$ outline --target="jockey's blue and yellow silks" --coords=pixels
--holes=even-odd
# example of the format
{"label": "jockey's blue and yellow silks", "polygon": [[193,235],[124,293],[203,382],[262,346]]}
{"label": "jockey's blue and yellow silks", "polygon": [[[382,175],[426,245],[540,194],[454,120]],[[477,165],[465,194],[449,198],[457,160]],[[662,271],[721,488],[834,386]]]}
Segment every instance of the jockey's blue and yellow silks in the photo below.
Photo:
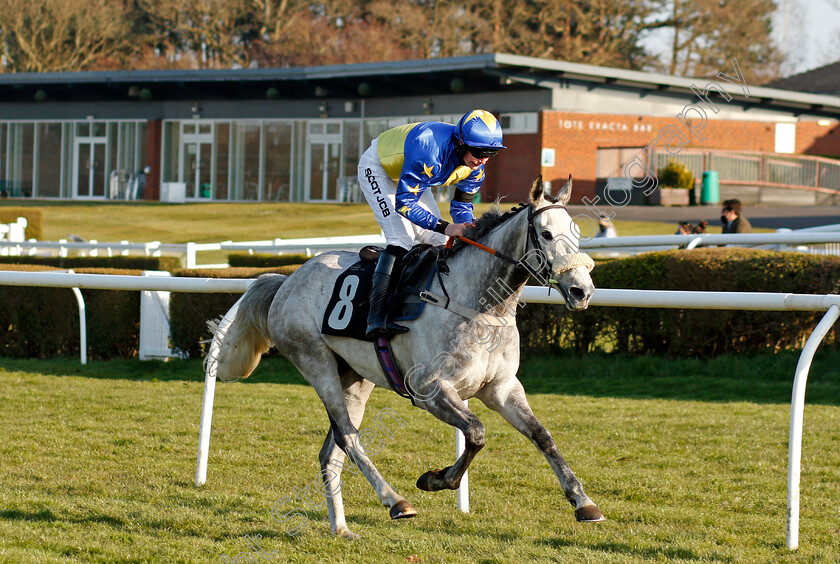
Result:
{"label": "jockey's blue and yellow silks", "polygon": [[[454,125],[438,122],[424,122],[399,126],[384,132],[378,137],[377,148],[379,159],[389,177],[397,183],[396,198],[396,209],[399,214],[418,226],[431,230],[437,225],[439,219],[416,203],[427,188],[434,186],[446,186],[453,185],[467,194],[474,194],[479,190],[484,177],[484,165],[474,171],[463,165],[455,150]],[[454,201],[450,205],[450,213],[455,223],[470,223],[474,221],[472,202]]]}

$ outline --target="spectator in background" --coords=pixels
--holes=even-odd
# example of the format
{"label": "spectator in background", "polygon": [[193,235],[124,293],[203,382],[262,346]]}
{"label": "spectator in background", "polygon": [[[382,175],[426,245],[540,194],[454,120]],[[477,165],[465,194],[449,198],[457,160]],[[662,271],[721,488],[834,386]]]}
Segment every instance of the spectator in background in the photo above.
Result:
{"label": "spectator in background", "polygon": [[151,171],[151,166],[145,166],[137,175],[137,187],[134,199],[141,200],[145,199],[145,193],[147,178]]}
{"label": "spectator in background", "polygon": [[741,215],[742,205],[738,199],[730,199],[723,202],[723,208],[721,213],[722,229],[722,233],[751,233],[752,229],[751,225],[747,218]]}
{"label": "spectator in background", "polygon": [[695,226],[691,230],[691,234],[703,234],[707,233],[708,221],[702,220]]}
{"label": "spectator in background", "polygon": [[607,238],[612,238],[617,237],[617,233],[611,222],[607,216],[602,214],[599,218],[599,231],[596,235],[596,237]]}
{"label": "spectator in background", "polygon": [[686,222],[679,222],[678,227],[674,235],[690,235],[692,232],[692,227],[690,223]]}

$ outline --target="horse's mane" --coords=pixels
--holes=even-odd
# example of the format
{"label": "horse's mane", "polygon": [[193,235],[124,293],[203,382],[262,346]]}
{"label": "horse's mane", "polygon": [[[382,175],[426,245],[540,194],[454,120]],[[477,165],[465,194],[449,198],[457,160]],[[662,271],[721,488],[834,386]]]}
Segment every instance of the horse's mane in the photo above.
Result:
{"label": "horse's mane", "polygon": [[[506,212],[502,213],[497,200],[492,207],[479,218],[475,222],[474,226],[467,229],[464,235],[467,238],[476,241],[523,210],[532,206],[528,203],[521,203]],[[456,240],[450,253],[454,253],[468,245],[458,240]]]}

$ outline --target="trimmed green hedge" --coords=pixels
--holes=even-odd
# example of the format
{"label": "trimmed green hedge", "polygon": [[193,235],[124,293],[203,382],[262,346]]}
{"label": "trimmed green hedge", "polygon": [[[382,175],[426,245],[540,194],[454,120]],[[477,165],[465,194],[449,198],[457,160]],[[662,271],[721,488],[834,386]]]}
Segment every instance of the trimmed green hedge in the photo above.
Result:
{"label": "trimmed green hedge", "polygon": [[[80,351],[78,307],[71,289],[59,288],[0,286],[0,356],[23,358],[48,358],[56,356],[78,356]],[[82,295],[85,301],[87,328],[88,358],[95,359],[130,358],[136,355],[139,343],[139,293],[132,291],[92,290],[82,289]],[[87,268],[78,268],[75,273],[140,275],[142,271]],[[1,265],[0,269],[22,271],[49,271],[55,268],[37,265]]]}
{"label": "trimmed green hedge", "polygon": [[[78,308],[71,289],[61,288],[0,286],[0,356],[23,358],[44,358],[79,355],[79,323]],[[81,291],[86,305],[88,357],[94,360],[136,357],[139,347],[140,299],[137,291],[88,290]],[[176,293],[171,293],[170,306],[171,341],[174,349],[187,356],[197,357],[202,355],[201,341],[209,337],[205,321],[222,316],[238,298],[239,294]],[[297,269],[297,265],[277,268],[179,269],[172,275],[208,278],[253,278],[265,272],[288,274]],[[75,268],[76,273],[141,275],[143,271],[88,268]],[[48,271],[57,269],[41,265],[0,265],[0,270],[31,271]]]}
{"label": "trimmed green hedge", "polygon": [[[713,356],[729,352],[770,351],[801,347],[823,314],[818,312],[773,312],[718,310],[689,310],[657,308],[592,307],[583,312],[569,313],[563,306],[545,306],[530,304],[523,307],[518,317],[523,350],[529,352],[571,349],[576,351],[611,350],[629,354],[664,353],[682,356]],[[658,290],[768,292],[811,294],[837,293],[840,288],[840,257],[736,248],[701,248],[642,254],[599,264],[592,274],[596,287]],[[837,347],[838,339],[835,330],[824,342]]]}
{"label": "trimmed green hedge", "polygon": [[71,257],[10,256],[0,256],[0,264],[25,264],[51,266],[66,269],[92,268],[130,270],[165,270],[171,272],[180,268],[180,258],[171,256],[157,257],[138,256],[86,257],[75,256]]}
{"label": "trimmed green hedge", "polygon": [[[804,312],[770,312],[715,310],[689,310],[611,307],[592,307],[583,312],[571,313],[562,306],[527,304],[517,314],[523,352],[541,352],[609,350],[631,354],[661,353],[684,356],[710,356],[731,352],[775,351],[801,347],[823,314]],[[599,263],[592,274],[596,287],[699,291],[774,292],[812,294],[838,293],[840,289],[840,257],[731,248],[703,248],[651,253]],[[77,305],[69,289],[0,286],[0,356],[47,358],[56,355],[76,356],[79,352]],[[135,291],[82,290],[87,306],[89,355],[92,359],[129,358],[136,355],[139,343],[139,298]],[[201,357],[205,351],[202,342],[211,337],[205,323],[224,314],[240,296],[235,294],[172,293],[170,304],[171,344],[176,351],[187,357]],[[299,265],[268,268],[176,269],[174,276],[240,278],[252,278],[266,272],[291,274]],[[140,274],[139,270],[76,268],[78,273]],[[4,270],[53,270],[49,267],[33,265],[1,265]],[[826,345],[837,347],[840,342],[836,329],[826,338]]]}
{"label": "trimmed green hedge", "polygon": [[23,217],[27,219],[27,226],[25,230],[25,235],[26,239],[42,239],[43,229],[43,217],[42,210],[37,208],[23,207],[12,207],[0,206],[0,223],[8,224],[16,222],[19,217]]}
{"label": "trimmed green hedge", "polygon": [[[202,343],[211,337],[206,321],[221,317],[239,298],[242,294],[206,293],[188,293],[181,292],[171,294],[170,303],[170,333],[173,350],[180,355],[191,358],[203,357],[206,346]],[[297,264],[277,267],[263,268],[194,269],[181,269],[174,272],[173,276],[212,278],[254,278],[264,273],[291,274],[301,265]]]}
{"label": "trimmed green hedge", "polygon": [[228,264],[232,267],[242,267],[265,268],[276,267],[290,265],[298,265],[307,261],[310,257],[303,254],[284,254],[280,255],[263,253],[250,254],[244,253],[228,254]]}

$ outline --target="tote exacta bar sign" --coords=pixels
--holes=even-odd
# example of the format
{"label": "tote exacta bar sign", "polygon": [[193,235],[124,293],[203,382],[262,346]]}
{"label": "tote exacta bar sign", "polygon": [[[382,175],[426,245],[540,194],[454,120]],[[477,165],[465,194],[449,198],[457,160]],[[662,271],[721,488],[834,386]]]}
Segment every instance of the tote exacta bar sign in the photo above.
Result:
{"label": "tote exacta bar sign", "polygon": [[637,121],[630,123],[619,121],[578,120],[563,119],[558,122],[561,129],[570,130],[587,130],[598,131],[621,132],[653,132],[652,124],[648,123],[639,123],[637,117]]}

